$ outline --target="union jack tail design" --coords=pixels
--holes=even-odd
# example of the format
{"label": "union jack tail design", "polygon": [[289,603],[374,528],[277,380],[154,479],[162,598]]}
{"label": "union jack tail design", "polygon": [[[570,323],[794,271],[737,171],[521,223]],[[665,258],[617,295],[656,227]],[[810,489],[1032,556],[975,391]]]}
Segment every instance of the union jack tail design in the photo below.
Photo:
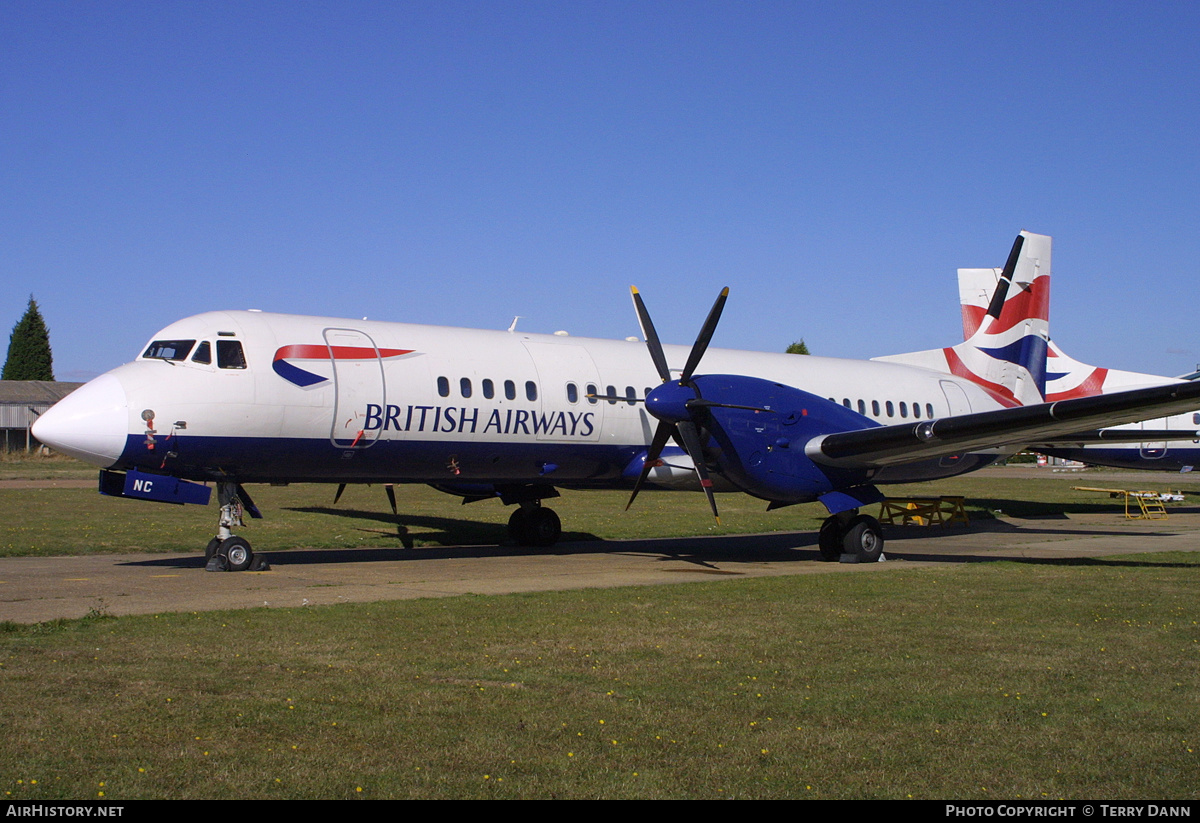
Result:
{"label": "union jack tail design", "polygon": [[[972,281],[971,287],[985,298],[981,301],[973,292],[971,301],[963,300],[964,342],[952,347],[875,359],[921,366],[966,378],[981,387],[1005,407],[1045,403],[1047,383],[1049,281],[1050,271],[1050,237],[1021,232],[1014,243],[1006,264],[1002,269],[972,270],[983,273]],[[965,288],[960,278],[960,291]]]}
{"label": "union jack tail design", "polygon": [[[1006,328],[1031,318],[1048,326],[1051,246],[1051,237],[1022,233],[1027,238],[1026,245],[1034,244],[1037,250],[1031,255],[1037,262],[1033,277],[1027,280],[1022,277],[1030,271],[1018,266],[1011,285],[1006,287],[1000,269],[958,269],[958,277],[964,341],[968,341],[979,332],[998,299],[1003,303],[999,311],[999,324],[993,323],[992,328]],[[1051,340],[1047,340],[1043,395],[1046,402],[1103,394],[1110,374],[1108,369],[1085,364],[1068,356]]]}

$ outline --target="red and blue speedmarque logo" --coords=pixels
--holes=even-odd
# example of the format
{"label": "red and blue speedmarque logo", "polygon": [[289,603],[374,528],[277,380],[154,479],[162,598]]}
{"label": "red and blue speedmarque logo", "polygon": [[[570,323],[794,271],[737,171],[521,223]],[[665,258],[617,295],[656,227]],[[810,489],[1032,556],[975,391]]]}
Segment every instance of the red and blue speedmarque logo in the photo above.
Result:
{"label": "red and blue speedmarque logo", "polygon": [[327,382],[330,378],[299,367],[292,361],[319,361],[323,362],[386,359],[397,357],[412,353],[413,350],[391,349],[378,349],[371,347],[339,346],[331,346],[323,344],[294,344],[281,347],[275,353],[271,367],[279,376],[300,387],[308,387]]}

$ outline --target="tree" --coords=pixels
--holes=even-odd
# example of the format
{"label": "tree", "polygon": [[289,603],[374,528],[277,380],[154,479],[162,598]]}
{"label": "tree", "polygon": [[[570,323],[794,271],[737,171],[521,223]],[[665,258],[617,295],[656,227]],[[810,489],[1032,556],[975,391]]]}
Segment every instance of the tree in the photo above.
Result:
{"label": "tree", "polygon": [[787,347],[786,353],[794,354],[809,355],[810,352],[802,337],[799,341],[794,342]]}
{"label": "tree", "polygon": [[35,380],[54,381],[52,356],[47,329],[36,302],[31,294],[26,312],[15,326],[11,334],[7,358],[3,369],[2,380]]}

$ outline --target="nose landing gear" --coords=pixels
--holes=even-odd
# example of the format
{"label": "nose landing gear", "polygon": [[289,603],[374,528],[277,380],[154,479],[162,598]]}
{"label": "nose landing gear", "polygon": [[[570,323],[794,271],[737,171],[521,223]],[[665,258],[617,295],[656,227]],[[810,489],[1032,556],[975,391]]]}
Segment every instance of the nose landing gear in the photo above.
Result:
{"label": "nose landing gear", "polygon": [[243,513],[248,507],[253,517],[261,517],[249,496],[239,484],[221,481],[217,483],[218,499],[221,507],[217,536],[210,540],[205,550],[206,571],[265,571],[271,568],[263,555],[255,555],[248,540],[233,534],[231,530],[233,526],[244,526]]}

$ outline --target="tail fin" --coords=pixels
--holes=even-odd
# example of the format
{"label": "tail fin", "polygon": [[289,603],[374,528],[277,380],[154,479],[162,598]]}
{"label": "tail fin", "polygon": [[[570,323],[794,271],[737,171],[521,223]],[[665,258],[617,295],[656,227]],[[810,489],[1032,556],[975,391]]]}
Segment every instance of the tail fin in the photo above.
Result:
{"label": "tail fin", "polygon": [[[1027,243],[1036,241],[1038,248],[1034,255],[1040,264],[1028,279],[1029,270],[1018,268],[1011,285],[1005,285],[1000,269],[958,269],[958,278],[964,342],[976,334],[988,316],[995,314],[1000,318],[999,327],[1009,327],[1027,317],[1033,317],[1045,322],[1048,329],[1051,246],[1052,240],[1049,236],[1028,235]],[[1103,394],[1110,374],[1109,370],[1080,362],[1065,354],[1052,340],[1048,339],[1043,394],[1046,402]],[[1128,385],[1141,385],[1141,380],[1131,379]],[[999,300],[1002,304],[997,314],[996,304]]]}
{"label": "tail fin", "polygon": [[1051,238],[1022,231],[1016,239],[1003,269],[970,270],[977,273],[964,288],[960,279],[960,295],[965,287],[971,296],[971,301],[963,301],[964,342],[953,347],[874,359],[905,363],[949,372],[974,382],[1005,406],[1030,405],[1045,402]]}

